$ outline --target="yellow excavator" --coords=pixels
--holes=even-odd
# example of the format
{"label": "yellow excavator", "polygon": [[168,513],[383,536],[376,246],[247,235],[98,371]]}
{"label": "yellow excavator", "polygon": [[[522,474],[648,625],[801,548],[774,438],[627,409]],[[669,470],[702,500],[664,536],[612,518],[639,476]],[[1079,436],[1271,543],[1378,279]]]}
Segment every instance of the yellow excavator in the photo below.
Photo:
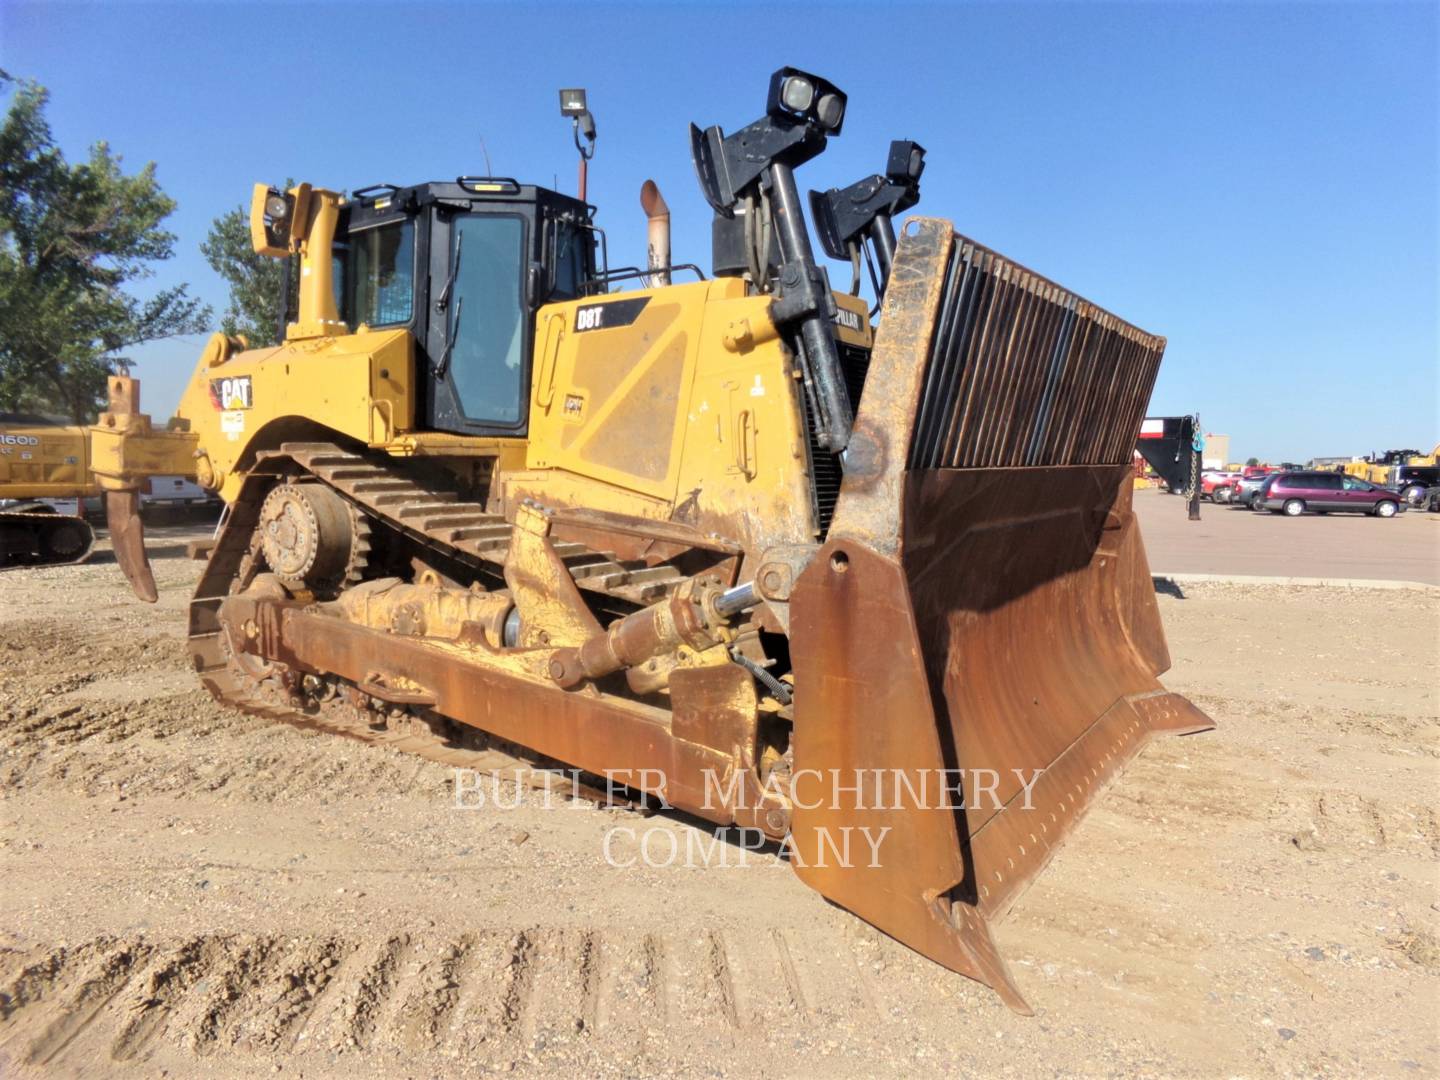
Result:
{"label": "yellow excavator", "polygon": [[250,218],[256,251],[298,262],[296,306],[282,345],[257,350],[219,334],[207,344],[175,417],[156,426],[140,411],[133,381],[113,378],[111,407],[92,432],[92,466],[106,489],[119,562],[143,598],[156,597],[135,512],[136,476],[184,471],[226,501],[223,524],[190,606],[190,651],[201,680],[217,698],[244,710],[464,763],[484,746],[516,749],[774,843],[807,885],[940,964],[990,984],[1013,1009],[1029,1009],[989,932],[1111,779],[1154,734],[1205,731],[1212,721],[1156,679],[1170,664],[1131,497],[1131,455],[1165,343],[933,218],[892,219],[915,202],[924,151],[896,142],[884,173],[809,199],[826,252],[875,267],[879,322],[858,293],[833,290],[813,251],[794,173],[842,131],[847,97],[827,80],[787,67],[772,75],[764,116],[735,132],[691,127],[691,156],[714,217],[712,272],[671,265],[663,197],[649,185],[650,265],[612,270],[591,205],[545,188],[489,175],[338,193],[308,185],[255,191]]}
{"label": "yellow excavator", "polygon": [[39,415],[0,413],[0,569],[82,562],[91,554],[96,536],[91,525],[80,512],[69,514],[56,510],[54,501],[80,499],[98,492],[87,462],[88,436],[85,428]]}

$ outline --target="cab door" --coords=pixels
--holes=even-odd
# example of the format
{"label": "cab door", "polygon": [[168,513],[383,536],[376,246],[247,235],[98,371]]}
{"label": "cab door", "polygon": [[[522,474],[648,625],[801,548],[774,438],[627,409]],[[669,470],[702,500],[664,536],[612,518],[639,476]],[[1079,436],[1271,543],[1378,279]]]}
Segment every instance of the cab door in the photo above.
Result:
{"label": "cab door", "polygon": [[437,206],[432,229],[429,302],[431,306],[427,344],[430,367],[427,421],[432,429],[470,435],[521,436],[526,431],[531,344],[525,280],[530,261],[529,221],[524,214],[499,209],[477,212]]}
{"label": "cab door", "polygon": [[1331,510],[1347,509],[1349,505],[1340,474],[1317,474],[1306,485],[1314,489],[1313,502],[1317,508]]}
{"label": "cab door", "polygon": [[1369,511],[1375,504],[1376,500],[1373,493],[1377,490],[1375,486],[1359,478],[1347,475],[1342,478],[1343,487],[1341,495],[1343,509]]}

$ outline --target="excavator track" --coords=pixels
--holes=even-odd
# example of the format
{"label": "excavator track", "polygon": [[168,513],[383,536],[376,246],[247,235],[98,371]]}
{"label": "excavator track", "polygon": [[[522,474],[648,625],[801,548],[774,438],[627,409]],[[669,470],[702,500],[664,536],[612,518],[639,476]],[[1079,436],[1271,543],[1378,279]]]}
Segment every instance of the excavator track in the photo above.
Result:
{"label": "excavator track", "polygon": [[0,570],[24,567],[58,566],[84,562],[92,553],[96,535],[90,524],[82,518],[73,515],[25,510],[0,511]]}
{"label": "excavator track", "polygon": [[[460,502],[454,493],[429,489],[380,459],[321,443],[300,443],[262,454],[239,496],[230,507],[191,602],[188,645],[193,664],[204,685],[221,703],[272,721],[412,753],[452,767],[515,774],[517,781],[543,787],[556,786],[555,762],[526,756],[478,731],[434,714],[392,715],[380,723],[345,705],[317,707],[301,693],[285,692],[243,673],[227,654],[218,611],[225,598],[246,588],[262,565],[255,531],[264,494],[275,482],[299,475],[328,484],[366,515],[432,551],[494,570],[503,565],[512,528],[502,516],[489,513],[479,504]],[[555,548],[581,588],[638,603],[652,602],[685,578],[673,567],[627,566],[610,555],[573,543],[557,542]],[[565,780],[570,792],[596,798],[597,790]]]}

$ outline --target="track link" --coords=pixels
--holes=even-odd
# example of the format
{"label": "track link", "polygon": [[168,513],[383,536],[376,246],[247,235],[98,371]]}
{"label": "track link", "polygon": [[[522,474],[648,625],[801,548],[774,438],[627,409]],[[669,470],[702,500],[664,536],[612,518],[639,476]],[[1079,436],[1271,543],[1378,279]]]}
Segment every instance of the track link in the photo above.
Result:
{"label": "track link", "polygon": [[92,526],[82,517],[66,514],[13,510],[0,512],[0,570],[75,564],[85,562],[93,551],[95,536]]}
{"label": "track link", "polygon": [[[460,502],[453,492],[431,490],[382,459],[350,452],[326,443],[286,443],[277,451],[260,455],[261,461],[290,460],[384,522],[432,549],[470,561],[503,566],[508,550],[512,526],[500,515],[487,512],[481,504]],[[595,551],[579,543],[557,542],[554,546],[580,588],[644,605],[657,601],[685,578],[671,566],[624,565],[609,553]]]}

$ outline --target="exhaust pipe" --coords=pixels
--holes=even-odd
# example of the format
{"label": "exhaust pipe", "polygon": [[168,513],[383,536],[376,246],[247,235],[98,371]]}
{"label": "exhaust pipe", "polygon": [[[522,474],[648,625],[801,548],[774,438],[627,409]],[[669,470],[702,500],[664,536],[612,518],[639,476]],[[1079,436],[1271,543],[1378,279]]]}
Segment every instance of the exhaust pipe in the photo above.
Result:
{"label": "exhaust pipe", "polygon": [[662,287],[670,284],[669,268],[671,264],[670,225],[669,208],[654,181],[647,179],[642,186],[640,195],[641,205],[648,219],[647,232],[647,265],[651,287]]}

